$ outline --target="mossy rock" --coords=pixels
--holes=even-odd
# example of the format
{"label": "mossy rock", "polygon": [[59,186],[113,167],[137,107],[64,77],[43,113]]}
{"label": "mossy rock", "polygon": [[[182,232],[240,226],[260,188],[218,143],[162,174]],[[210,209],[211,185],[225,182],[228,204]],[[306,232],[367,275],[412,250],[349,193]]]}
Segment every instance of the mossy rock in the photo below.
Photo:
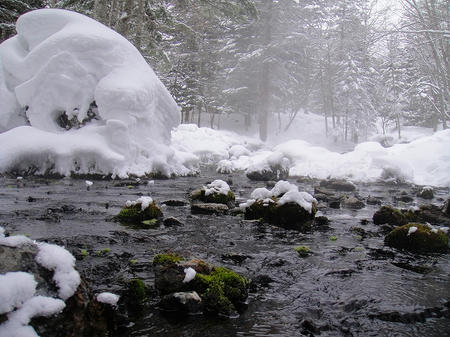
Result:
{"label": "mossy rock", "polygon": [[293,249],[298,253],[298,255],[301,257],[306,257],[310,255],[311,253],[310,248],[306,246],[298,246]]}
{"label": "mossy rock", "polygon": [[214,193],[207,195],[206,196],[205,190],[204,188],[193,191],[190,196],[190,197],[192,201],[198,200],[203,202],[206,203],[211,203],[224,204],[226,205],[230,203],[234,203],[235,199],[235,194],[231,191],[229,191],[226,195],[221,193]]}
{"label": "mossy rock", "polygon": [[184,260],[184,258],[176,254],[172,253],[168,253],[166,254],[159,254],[154,257],[153,261],[153,265],[167,266],[176,264]]}
{"label": "mossy rock", "polygon": [[401,226],[407,224],[408,220],[406,216],[401,211],[390,206],[382,206],[373,216],[373,222],[377,225],[388,224],[392,226]]}
{"label": "mossy rock", "polygon": [[144,227],[147,226],[146,221],[152,220],[154,219],[158,221],[164,216],[160,208],[153,201],[146,209],[142,210],[141,207],[141,202],[134,205],[124,207],[116,217],[119,221],[126,224],[140,226]]}
{"label": "mossy rock", "polygon": [[[433,232],[431,228],[427,225],[410,223],[396,228],[389,233],[385,238],[385,242],[387,245],[395,248],[408,250],[414,252],[423,253],[442,252],[446,252],[448,248],[448,236],[442,231],[437,229],[437,232]],[[416,227],[417,231],[408,234],[411,227]]]}
{"label": "mossy rock", "polygon": [[278,206],[276,198],[272,198],[273,202],[266,204],[261,200],[256,201],[250,206],[246,208],[244,215],[246,220],[251,220],[262,219],[267,222],[276,225],[286,228],[301,229],[312,220],[314,219],[317,209],[315,204],[312,205],[312,213],[309,212],[299,205],[295,203],[286,203]]}
{"label": "mossy rock", "polygon": [[219,267],[214,267],[210,273],[208,274],[197,273],[193,281],[190,282],[190,286],[201,296],[204,303],[204,308],[206,312],[214,313],[218,314],[229,315],[235,311],[246,299],[248,295],[249,280],[227,268]]}
{"label": "mossy rock", "polygon": [[135,278],[128,281],[127,286],[127,292],[129,301],[128,302],[136,304],[140,304],[144,303],[147,299],[147,291],[148,291],[147,287],[144,282],[140,279]]}

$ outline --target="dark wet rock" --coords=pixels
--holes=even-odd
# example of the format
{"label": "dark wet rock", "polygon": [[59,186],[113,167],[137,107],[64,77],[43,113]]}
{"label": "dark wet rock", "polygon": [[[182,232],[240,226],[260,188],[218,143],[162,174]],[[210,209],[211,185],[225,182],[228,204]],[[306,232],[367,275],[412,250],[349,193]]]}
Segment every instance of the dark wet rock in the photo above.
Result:
{"label": "dark wet rock", "polygon": [[221,203],[193,203],[191,206],[191,213],[194,214],[208,214],[206,215],[215,214],[220,215],[228,212],[229,208],[228,206]]}
{"label": "dark wet rock", "polygon": [[443,212],[445,216],[450,217],[450,198],[446,200],[442,208],[442,212]]}
{"label": "dark wet rock", "polygon": [[434,192],[432,187],[427,186],[422,188],[417,195],[417,196],[421,198],[430,200],[434,198]]}
{"label": "dark wet rock", "polygon": [[201,297],[194,290],[189,292],[178,292],[170,294],[163,296],[159,304],[160,309],[164,311],[171,312],[177,312],[194,314],[197,313],[201,313],[203,309],[203,305]]}
{"label": "dark wet rock", "polygon": [[404,191],[400,194],[400,196],[395,199],[398,201],[400,201],[406,203],[410,203],[414,201],[414,198],[409,195]]}
{"label": "dark wet rock", "polygon": [[[408,224],[396,228],[386,236],[385,241],[387,245],[395,248],[408,250],[414,252],[422,253],[433,252],[446,252],[448,248],[448,237],[442,230],[432,230],[432,228],[427,225],[419,224]],[[414,232],[412,228],[416,228]]]}
{"label": "dark wet rock", "polygon": [[367,204],[370,205],[381,205],[381,200],[379,198],[375,197],[369,196],[366,201]]}
{"label": "dark wet rock", "polygon": [[164,218],[163,224],[167,227],[179,226],[183,226],[184,224],[178,219],[174,217]]}
{"label": "dark wet rock", "polygon": [[179,200],[171,199],[172,200],[168,200],[161,202],[161,204],[173,207],[175,207],[183,206],[187,205],[187,202],[183,200]]}
{"label": "dark wet rock", "polygon": [[342,204],[344,208],[353,209],[361,209],[365,207],[365,203],[355,197],[347,197],[342,200]]}
{"label": "dark wet rock", "polygon": [[377,225],[388,224],[392,226],[400,226],[404,225],[408,223],[408,219],[406,217],[401,211],[390,206],[382,206],[373,216],[373,222]]}
{"label": "dark wet rock", "polygon": [[314,218],[318,207],[313,202],[311,213],[306,210],[301,206],[296,203],[291,202],[280,205],[277,204],[277,200],[275,197],[272,202],[266,204],[262,199],[255,202],[250,206],[245,209],[244,213],[245,219],[250,220],[262,219],[267,222],[276,225],[286,228],[296,229],[300,230],[309,225]]}
{"label": "dark wet rock", "polygon": [[247,170],[246,175],[250,180],[259,181],[273,181],[284,180],[289,177],[289,168],[278,164],[274,165],[271,165],[269,169],[265,169],[260,171],[258,170]]}
{"label": "dark wet rock", "polygon": [[420,209],[406,211],[405,214],[409,221],[410,222],[419,222],[424,223],[428,222],[434,225],[446,226],[450,226],[450,217],[443,212],[441,208],[435,205],[432,204],[428,205],[423,205],[418,208]]}
{"label": "dark wet rock", "polygon": [[31,202],[35,202],[36,200],[37,199],[31,196],[30,195],[27,199],[27,201],[31,203]]}
{"label": "dark wet rock", "polygon": [[152,220],[156,223],[160,221],[163,216],[161,209],[157,206],[154,200],[148,207],[142,210],[142,203],[139,202],[133,205],[125,206],[116,217],[117,220],[124,224],[140,227],[149,225]]}
{"label": "dark wet rock", "polygon": [[329,226],[330,221],[328,217],[324,216],[318,216],[314,218],[314,225],[321,227],[325,227]]}
{"label": "dark wet rock", "polygon": [[228,253],[226,254],[222,254],[221,258],[225,261],[231,261],[237,264],[240,264],[251,257],[248,255],[241,254],[235,253]]}
{"label": "dark wet rock", "polygon": [[336,209],[340,209],[341,205],[341,199],[340,197],[336,197],[334,198],[330,198],[328,202],[328,206],[331,208]]}
{"label": "dark wet rock", "polygon": [[320,187],[323,187],[327,189],[330,189],[338,191],[351,192],[356,190],[356,186],[352,183],[344,180],[334,179],[330,179],[328,180],[324,180],[320,182]]}
{"label": "dark wet rock", "polygon": [[258,288],[267,288],[271,286],[269,285],[275,281],[269,276],[267,275],[257,275],[256,277],[252,278],[249,291],[252,292],[257,292]]}
{"label": "dark wet rock", "polygon": [[444,305],[440,306],[425,308],[421,307],[415,308],[411,308],[408,312],[407,310],[401,311],[397,310],[385,311],[380,311],[369,314],[369,318],[390,322],[404,323],[408,324],[420,322],[422,323],[426,321],[426,319],[433,318],[450,317],[450,311],[448,305],[449,301],[445,301]]}
{"label": "dark wet rock", "polygon": [[419,274],[427,274],[432,272],[433,270],[433,268],[429,266],[424,265],[420,265],[404,262],[392,262],[392,266],[393,265],[406,270],[412,271]]}

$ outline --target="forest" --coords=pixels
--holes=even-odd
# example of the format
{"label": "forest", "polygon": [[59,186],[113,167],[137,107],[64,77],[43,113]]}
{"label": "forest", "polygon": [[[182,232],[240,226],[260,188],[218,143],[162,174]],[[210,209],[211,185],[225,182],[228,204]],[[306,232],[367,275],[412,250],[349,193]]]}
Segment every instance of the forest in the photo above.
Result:
{"label": "forest", "polygon": [[417,125],[431,127],[435,130],[448,128],[450,99],[449,30],[449,9],[447,0],[398,0],[383,8],[376,0],[186,0],[171,1],[163,0],[51,0],[3,0],[0,6],[0,42],[15,34],[15,22],[19,15],[36,8],[49,7],[63,8],[79,12],[94,18],[123,35],[137,47],[168,89],[182,110],[182,123],[206,123],[209,128],[221,128],[221,122],[232,114],[239,117],[246,129],[253,127],[257,129],[262,140],[267,139],[267,125],[270,119],[277,121],[277,132],[287,131],[299,111],[313,112],[323,116],[327,135],[354,142],[366,140],[376,121],[381,121],[381,132],[395,128],[400,139],[403,125]]}

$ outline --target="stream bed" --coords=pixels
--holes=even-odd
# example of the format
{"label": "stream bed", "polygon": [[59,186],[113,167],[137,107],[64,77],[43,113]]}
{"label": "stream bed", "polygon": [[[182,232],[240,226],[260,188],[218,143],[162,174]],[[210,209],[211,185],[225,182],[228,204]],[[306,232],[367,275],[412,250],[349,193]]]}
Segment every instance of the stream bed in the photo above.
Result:
{"label": "stream bed", "polygon": [[[246,310],[236,317],[207,317],[201,316],[169,317],[159,312],[157,291],[139,316],[134,318],[122,336],[387,336],[450,336],[450,263],[447,254],[414,255],[384,246],[384,233],[371,220],[379,205],[367,205],[361,210],[321,208],[320,213],[330,219],[329,225],[304,232],[289,230],[253,221],[245,221],[241,215],[192,215],[188,201],[189,192],[216,179],[229,180],[239,202],[245,201],[256,187],[266,187],[265,182],[250,181],[242,172],[224,176],[209,168],[204,168],[199,176],[150,181],[144,180],[93,180],[93,185],[88,187],[84,179],[27,177],[20,179],[0,177],[0,225],[12,234],[24,234],[33,239],[64,245],[77,259],[77,268],[95,292],[109,291],[119,293],[123,282],[131,278],[140,278],[150,287],[154,286],[153,258],[156,254],[171,251],[187,257],[195,257],[213,264],[227,267],[253,280]],[[176,217],[183,225],[167,227],[162,225],[146,229],[137,229],[124,226],[113,220],[127,200],[133,200],[149,194],[158,203],[169,200],[185,201],[183,206],[161,206],[165,217]],[[371,196],[386,204],[402,207],[431,203],[441,205],[448,196],[448,189],[436,189],[434,200],[428,201],[415,197],[415,186],[403,184],[357,184],[357,193],[364,198]],[[302,190],[313,194],[317,181],[288,179]],[[302,259],[293,248],[299,245],[308,246],[313,253]],[[400,201],[402,194],[413,197],[411,202]]]}

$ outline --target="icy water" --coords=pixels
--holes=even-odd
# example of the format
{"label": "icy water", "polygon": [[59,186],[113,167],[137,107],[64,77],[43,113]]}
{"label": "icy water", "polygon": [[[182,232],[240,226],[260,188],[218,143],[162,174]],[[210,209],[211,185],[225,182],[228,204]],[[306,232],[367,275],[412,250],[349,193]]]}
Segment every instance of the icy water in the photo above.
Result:
{"label": "icy water", "polygon": [[[0,224],[13,234],[25,234],[34,239],[49,241],[63,245],[77,257],[77,268],[85,275],[93,290],[119,292],[123,281],[137,276],[152,287],[155,281],[151,261],[156,254],[166,251],[172,251],[187,257],[196,257],[214,264],[228,267],[256,281],[248,300],[248,307],[239,317],[215,318],[199,316],[179,317],[167,317],[158,311],[156,293],[142,314],[134,319],[122,336],[413,336],[450,336],[449,302],[450,298],[450,263],[447,254],[423,256],[404,253],[383,246],[384,233],[371,222],[372,215],[380,207],[368,205],[359,211],[325,208],[320,211],[330,219],[329,227],[315,229],[304,233],[243,220],[240,216],[191,215],[189,204],[182,206],[163,206],[164,217],[177,217],[184,226],[151,228],[138,230],[121,225],[111,220],[127,200],[134,200],[143,195],[150,195],[158,202],[175,199],[187,201],[189,192],[215,179],[233,180],[232,188],[238,198],[246,199],[254,188],[266,186],[264,182],[251,182],[243,174],[221,175],[206,169],[200,176],[161,180],[149,184],[145,181],[107,181],[95,180],[89,191],[83,179],[0,178]],[[411,192],[412,186],[396,186],[384,184],[358,185],[358,193],[363,197],[379,197],[383,203],[397,204],[397,198],[404,190],[415,198],[410,204],[398,203],[404,207],[420,203]],[[314,254],[301,259],[293,248],[299,245],[307,245]],[[448,190],[439,190],[432,203],[441,204],[448,196]],[[318,182],[295,183],[302,189],[311,193]],[[82,249],[87,250],[87,257],[82,254]]]}

